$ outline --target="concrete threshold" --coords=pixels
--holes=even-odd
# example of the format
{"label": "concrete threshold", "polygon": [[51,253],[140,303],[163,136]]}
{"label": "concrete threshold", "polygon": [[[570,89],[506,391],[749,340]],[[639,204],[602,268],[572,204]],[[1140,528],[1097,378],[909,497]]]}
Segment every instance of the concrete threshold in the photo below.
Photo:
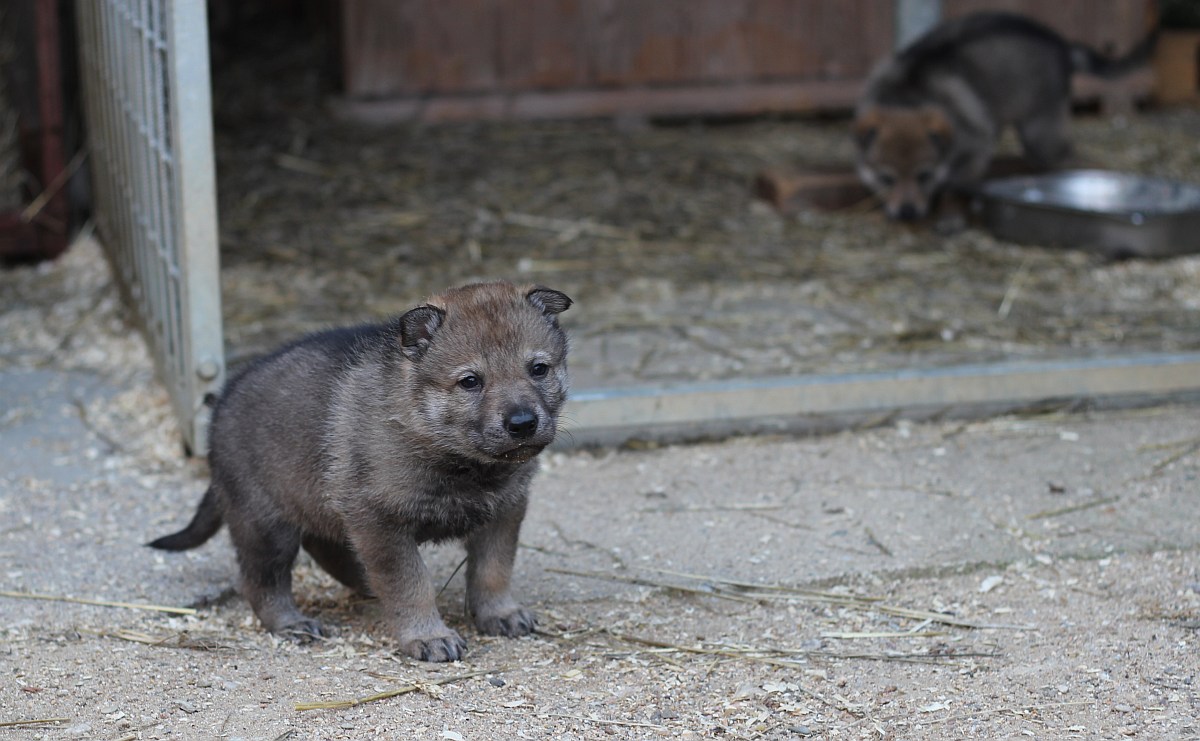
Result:
{"label": "concrete threshold", "polygon": [[669,385],[582,390],[574,394],[567,413],[566,435],[560,437],[562,447],[622,444],[633,440],[684,441],[751,433],[830,431],[898,418],[975,417],[1033,407],[1087,404],[1098,407],[1133,406],[1200,396],[1200,353],[1169,354],[1153,353],[1118,357],[1029,362],[1008,362],[863,373],[810,375]]}

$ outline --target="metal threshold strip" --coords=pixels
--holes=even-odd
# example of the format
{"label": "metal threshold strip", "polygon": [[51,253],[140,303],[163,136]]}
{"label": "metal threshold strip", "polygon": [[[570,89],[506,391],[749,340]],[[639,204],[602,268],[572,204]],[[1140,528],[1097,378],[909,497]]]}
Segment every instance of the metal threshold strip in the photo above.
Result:
{"label": "metal threshold strip", "polygon": [[1089,401],[1099,406],[1122,404],[1133,405],[1188,396],[1200,390],[1200,353],[1180,354],[1146,354],[1109,358],[984,364],[865,373],[814,375],[579,391],[573,395],[567,411],[565,445],[614,444],[640,439],[672,441],[701,439],[739,433],[827,431],[862,424],[864,420],[899,417],[927,418],[934,416],[972,417],[1056,402]]}

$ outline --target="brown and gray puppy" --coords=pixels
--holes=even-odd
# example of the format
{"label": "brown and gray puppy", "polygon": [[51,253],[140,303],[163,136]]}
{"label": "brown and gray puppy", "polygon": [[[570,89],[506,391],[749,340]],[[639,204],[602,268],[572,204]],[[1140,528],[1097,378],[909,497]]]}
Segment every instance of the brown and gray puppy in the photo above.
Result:
{"label": "brown and gray puppy", "polygon": [[388,323],[333,330],[311,335],[262,359],[231,380],[215,406],[211,430],[211,483],[191,523],[184,530],[149,543],[153,548],[180,550],[199,547],[227,523],[238,557],[243,593],[267,630],[297,636],[322,634],[321,624],[298,611],[291,589],[291,570],[300,546],[340,582],[381,599],[404,653],[425,661],[453,661],[464,655],[465,641],[439,617],[431,578],[417,549],[420,542],[463,539],[467,548],[467,606],[480,633],[520,637],[533,631],[536,618],[510,595],[510,579],[536,455],[555,438],[558,415],[567,397],[567,339],[556,318],[573,303],[565,294],[546,288],[488,282],[450,290]]}
{"label": "brown and gray puppy", "polygon": [[1110,59],[1081,44],[1071,43],[1046,26],[1019,15],[987,11],[945,21],[876,67],[869,77],[856,108],[854,133],[858,148],[857,168],[862,181],[882,199],[888,218],[904,220],[923,219],[942,190],[966,189],[977,184],[985,175],[999,137],[1006,126],[1015,126],[1027,159],[1040,168],[1060,164],[1071,152],[1066,132],[1070,110],[1070,75],[1081,71],[1108,77],[1124,74],[1146,61],[1155,41],[1154,33],[1122,59]]}

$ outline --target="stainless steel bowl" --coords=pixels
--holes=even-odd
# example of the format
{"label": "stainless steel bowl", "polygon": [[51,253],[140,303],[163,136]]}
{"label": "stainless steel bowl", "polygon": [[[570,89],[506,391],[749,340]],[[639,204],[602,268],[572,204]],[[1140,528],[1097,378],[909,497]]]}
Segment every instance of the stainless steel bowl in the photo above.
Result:
{"label": "stainless steel bowl", "polygon": [[1176,181],[1101,170],[1079,170],[989,180],[981,186],[978,199],[984,222],[997,237],[1016,242],[1073,247],[1117,257],[1139,256],[1158,257],[1200,252],[1200,186]]}

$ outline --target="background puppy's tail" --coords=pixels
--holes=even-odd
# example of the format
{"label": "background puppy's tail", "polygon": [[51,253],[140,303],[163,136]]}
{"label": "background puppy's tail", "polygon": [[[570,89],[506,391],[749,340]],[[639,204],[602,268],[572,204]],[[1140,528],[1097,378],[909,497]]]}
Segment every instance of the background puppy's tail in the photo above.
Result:
{"label": "background puppy's tail", "polygon": [[1118,58],[1109,57],[1083,44],[1071,44],[1070,49],[1071,61],[1074,71],[1092,74],[1102,77],[1117,77],[1131,72],[1148,63],[1150,59],[1157,42],[1159,31],[1156,27],[1126,55]]}
{"label": "background puppy's tail", "polygon": [[147,544],[150,548],[172,551],[179,551],[198,547],[215,535],[222,525],[222,516],[214,489],[210,486],[207,490],[191,522],[181,531],[157,539]]}

